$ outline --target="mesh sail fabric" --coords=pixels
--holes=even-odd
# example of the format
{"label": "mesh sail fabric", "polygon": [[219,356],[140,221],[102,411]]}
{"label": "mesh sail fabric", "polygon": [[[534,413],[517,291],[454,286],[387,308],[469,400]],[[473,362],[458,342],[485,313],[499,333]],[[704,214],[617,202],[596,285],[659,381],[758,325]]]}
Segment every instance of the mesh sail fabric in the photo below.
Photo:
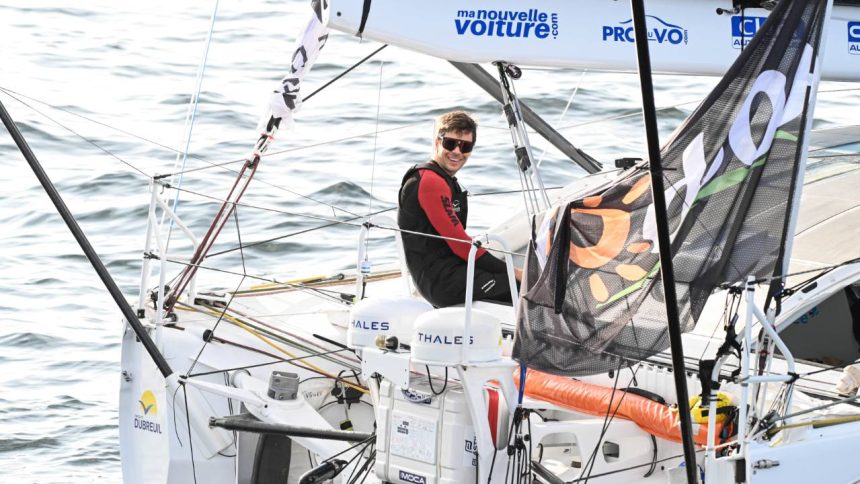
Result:
{"label": "mesh sail fabric", "polygon": [[[812,95],[817,86],[816,59],[826,7],[826,1],[782,1],[717,86],[677,130],[661,152],[682,331],[691,331],[713,289],[723,282],[738,282],[750,275],[767,276],[780,268],[797,186],[801,181],[804,159],[802,151]],[[665,350],[669,344],[658,252],[656,225],[648,170],[637,168],[598,192],[563,203],[550,213],[529,250],[513,357],[531,368],[562,375],[584,375],[614,369]]]}

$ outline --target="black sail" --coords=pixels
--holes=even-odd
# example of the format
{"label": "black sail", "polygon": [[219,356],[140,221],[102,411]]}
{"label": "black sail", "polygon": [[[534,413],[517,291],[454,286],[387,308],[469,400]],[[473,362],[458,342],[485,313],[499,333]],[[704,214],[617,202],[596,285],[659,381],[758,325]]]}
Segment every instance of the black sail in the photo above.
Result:
{"label": "black sail", "polygon": [[[818,55],[827,1],[781,1],[716,87],[675,132],[661,151],[682,331],[692,330],[711,292],[720,284],[740,282],[750,274],[761,277],[781,272],[787,255],[784,249],[795,210],[805,162],[804,145],[818,81]],[[613,183],[586,196],[562,204],[546,216],[529,250],[513,357],[529,367],[561,375],[584,375],[608,370],[630,361],[639,361],[669,347],[660,277],[656,230],[648,169],[635,167]]]}

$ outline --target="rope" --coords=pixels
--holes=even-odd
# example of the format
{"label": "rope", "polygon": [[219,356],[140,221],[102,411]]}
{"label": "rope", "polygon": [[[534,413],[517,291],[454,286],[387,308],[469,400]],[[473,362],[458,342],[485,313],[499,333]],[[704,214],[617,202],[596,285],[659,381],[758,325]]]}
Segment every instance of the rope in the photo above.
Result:
{"label": "rope", "polygon": [[[301,359],[300,357],[278,345],[270,339],[264,336],[244,322],[230,315],[226,314],[226,309],[221,312],[197,310],[206,314],[219,315],[219,319],[211,330],[213,334],[222,320],[225,320],[248,332],[275,350],[295,360]],[[307,362],[303,362],[303,366],[292,362],[293,365],[305,368],[321,375],[335,379],[339,379],[338,377],[311,363]],[[363,393],[368,393],[367,389],[353,383],[346,381],[341,382]],[[195,358],[189,371],[190,373],[209,341],[206,341],[198,354]],[[228,308],[230,303],[228,301]]]}
{"label": "rope", "polygon": [[[320,357],[347,351],[350,351],[347,349],[337,349],[332,351],[317,353],[301,357],[285,359],[272,354],[277,360],[269,362],[230,368],[226,368],[207,372],[203,372],[187,375],[188,378],[202,377],[220,373],[238,371],[284,363],[292,363],[298,361],[302,361],[309,358]],[[215,338],[223,341],[227,341],[220,338]],[[228,342],[232,344],[236,343]]]}
{"label": "rope", "polygon": [[[270,283],[281,284],[286,285],[295,289],[308,291],[322,297],[346,304],[348,302],[340,297],[342,293],[338,292],[305,286],[280,282],[274,279],[239,273],[232,271],[182,261],[166,258],[165,261],[186,266],[195,266],[196,268],[237,276],[242,276],[248,279],[252,279]],[[233,294],[239,294],[238,288]],[[337,294],[337,296],[330,295],[325,293]]]}

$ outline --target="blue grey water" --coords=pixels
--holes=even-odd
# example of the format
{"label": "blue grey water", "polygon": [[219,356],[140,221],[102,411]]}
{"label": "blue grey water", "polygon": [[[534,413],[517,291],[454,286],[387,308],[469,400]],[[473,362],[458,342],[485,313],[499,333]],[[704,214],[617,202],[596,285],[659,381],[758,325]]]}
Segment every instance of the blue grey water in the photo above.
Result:
{"label": "blue grey water", "polygon": [[[6,105],[125,295],[131,300],[137,296],[150,191],[149,176],[177,172],[175,149],[182,146],[184,119],[215,2],[152,1],[145,2],[0,1],[0,100]],[[117,417],[121,325],[120,314],[4,129],[0,134],[0,472],[0,482],[117,482],[121,480]],[[393,207],[401,175],[408,166],[428,158],[432,116],[453,107],[475,112],[481,124],[477,148],[460,178],[473,194],[519,188],[509,137],[497,104],[445,62],[389,48],[303,105],[292,131],[280,133],[246,197],[238,212],[243,242],[271,239],[324,223],[301,214],[327,218]],[[200,235],[218,206],[212,198],[224,197],[240,164],[212,165],[242,159],[252,147],[267,97],[289,63],[293,42],[310,15],[308,1],[221,0],[215,25],[186,170],[178,213]],[[636,78],[629,75],[531,70],[516,84],[519,95],[569,139],[608,165],[620,156],[640,156],[645,151]],[[246,272],[286,278],[348,269],[358,231],[354,226],[340,226],[262,244],[244,252]],[[664,139],[715,82],[713,78],[657,77],[657,105],[674,107],[660,111],[660,126]],[[306,83],[305,94],[379,46],[350,36],[333,34]],[[518,195],[474,198],[470,220],[472,232],[483,230],[509,213],[520,200]],[[850,122],[850,92],[840,92],[845,86],[824,84],[817,116],[818,127]],[[584,172],[533,136],[547,186],[559,186]],[[204,270],[202,286],[236,287],[240,277]],[[242,259],[237,251],[210,260],[213,266],[241,273]],[[235,248],[239,237],[233,224],[225,230],[215,250]],[[376,246],[379,262],[392,259],[383,242]]]}

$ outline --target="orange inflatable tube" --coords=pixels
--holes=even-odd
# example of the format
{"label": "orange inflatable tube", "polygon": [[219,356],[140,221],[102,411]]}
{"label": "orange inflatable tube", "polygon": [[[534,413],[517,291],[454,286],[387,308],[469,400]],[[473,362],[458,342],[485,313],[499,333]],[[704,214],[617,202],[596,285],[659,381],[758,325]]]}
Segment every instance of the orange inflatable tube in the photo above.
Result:
{"label": "orange inflatable tube", "polygon": [[[681,442],[680,423],[678,412],[668,406],[638,395],[606,387],[591,384],[565,377],[557,376],[529,369],[526,377],[525,394],[530,397],[581,413],[597,416],[606,416],[611,406],[616,417],[632,421],[645,431],[655,436],[672,441]],[[697,445],[705,446],[707,438],[707,425],[693,423],[694,439]],[[716,423],[717,435],[720,435],[724,423]],[[519,372],[515,372],[515,381],[519,386]]]}

